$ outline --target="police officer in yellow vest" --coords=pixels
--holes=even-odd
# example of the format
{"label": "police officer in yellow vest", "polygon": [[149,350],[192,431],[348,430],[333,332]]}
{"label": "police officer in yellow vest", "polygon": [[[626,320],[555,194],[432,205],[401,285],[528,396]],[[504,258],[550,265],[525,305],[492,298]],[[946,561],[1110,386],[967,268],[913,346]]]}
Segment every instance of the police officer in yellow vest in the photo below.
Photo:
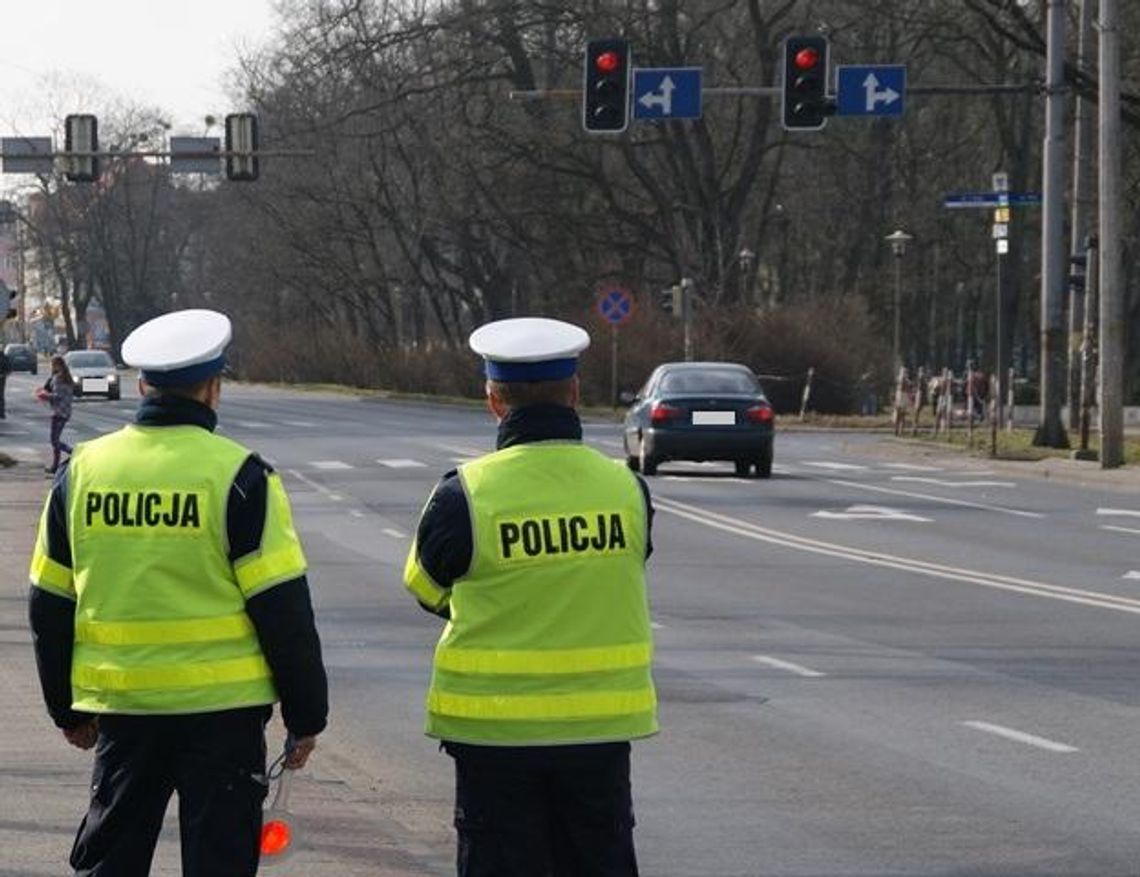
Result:
{"label": "police officer in yellow vest", "polygon": [[652,643],[645,577],[652,509],[645,482],[622,464],[583,444],[579,415],[578,355],[590,341],[583,329],[554,319],[522,318],[489,323],[472,333],[470,347],[485,358],[487,404],[499,422],[497,450],[447,473],[427,501],[405,569],[405,584],[423,607],[449,620],[436,647],[425,728],[455,760],[457,783],[455,808],[459,877],[630,877],[637,874],[630,783],[630,741],[657,732],[656,696],[651,676]]}
{"label": "police officer in yellow vest", "polygon": [[327,682],[306,579],[306,563],[280,478],[267,463],[237,443],[214,433],[225,347],[231,338],[230,320],[214,310],[189,310],[159,316],[136,329],[121,346],[124,361],[139,368],[142,403],[133,424],[79,446],[58,473],[42,516],[31,566],[30,617],[41,684],[49,713],[70,743],[84,750],[96,746],[90,802],[69,859],[77,874],[104,877],[140,877],[148,873],[168,800],[178,792],[182,872],[187,877],[236,877],[257,873],[262,801],[267,791],[265,725],[279,699],[285,726],[295,742],[285,766],[302,768],[327,720]]}

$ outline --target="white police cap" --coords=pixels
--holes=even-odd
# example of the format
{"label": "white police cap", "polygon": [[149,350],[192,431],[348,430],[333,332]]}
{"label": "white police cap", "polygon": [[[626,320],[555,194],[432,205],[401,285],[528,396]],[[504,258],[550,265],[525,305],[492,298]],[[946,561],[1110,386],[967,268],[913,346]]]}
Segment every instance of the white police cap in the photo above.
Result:
{"label": "white police cap", "polygon": [[139,369],[141,379],[155,386],[187,386],[206,379],[221,371],[225,365],[224,350],[232,338],[231,321],[223,314],[209,309],[188,309],[165,314],[150,320],[134,329],[123,342],[121,352],[124,362]]}
{"label": "white police cap", "polygon": [[486,324],[473,331],[469,339],[469,347],[485,359],[485,374],[489,379],[508,382],[525,382],[562,379],[573,375],[577,371],[578,354],[589,346],[590,340],[588,333],[577,325],[549,318],[526,317],[506,319]]}

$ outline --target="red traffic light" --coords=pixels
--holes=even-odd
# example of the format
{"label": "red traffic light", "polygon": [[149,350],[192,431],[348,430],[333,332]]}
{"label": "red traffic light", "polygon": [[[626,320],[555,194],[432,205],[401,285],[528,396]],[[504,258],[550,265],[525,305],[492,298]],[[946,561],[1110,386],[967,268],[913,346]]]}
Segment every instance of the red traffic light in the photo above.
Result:
{"label": "red traffic light", "polygon": [[595,60],[595,65],[598,70],[603,73],[610,73],[614,72],[620,67],[621,61],[619,54],[614,51],[606,51],[599,54]]}
{"label": "red traffic light", "polygon": [[810,71],[818,65],[820,58],[819,52],[815,48],[805,47],[797,52],[794,56],[793,63],[796,68],[801,71]]}

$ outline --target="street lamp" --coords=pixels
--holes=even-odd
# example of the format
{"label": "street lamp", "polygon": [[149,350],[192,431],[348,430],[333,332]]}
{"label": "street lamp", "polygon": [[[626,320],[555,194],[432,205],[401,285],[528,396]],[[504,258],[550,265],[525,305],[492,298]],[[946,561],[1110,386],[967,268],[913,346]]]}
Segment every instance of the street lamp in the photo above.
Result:
{"label": "street lamp", "polygon": [[901,285],[901,263],[909,242],[913,240],[913,236],[899,229],[883,239],[890,244],[895,258],[894,301],[893,312],[893,355],[894,371],[898,371],[902,365],[900,350]]}
{"label": "street lamp", "polygon": [[740,275],[740,296],[742,301],[750,305],[752,297],[749,293],[752,274],[752,269],[755,261],[756,255],[751,249],[745,247],[740,250],[738,256]]}

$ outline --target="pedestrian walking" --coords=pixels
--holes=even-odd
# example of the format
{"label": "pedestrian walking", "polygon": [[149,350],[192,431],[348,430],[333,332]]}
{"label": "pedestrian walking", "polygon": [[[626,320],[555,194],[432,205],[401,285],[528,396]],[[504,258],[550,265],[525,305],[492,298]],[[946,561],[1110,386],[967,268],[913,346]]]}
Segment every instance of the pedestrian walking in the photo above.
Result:
{"label": "pedestrian walking", "polygon": [[73,448],[62,440],[63,429],[71,417],[75,383],[63,356],[55,355],[51,359],[51,373],[42,387],[36,389],[36,397],[49,405],[51,410],[50,433],[49,438],[53,457],[52,464],[45,468],[45,473],[54,475],[59,468],[62,453],[71,454]]}
{"label": "pedestrian walking", "polygon": [[427,500],[405,568],[404,583],[422,606],[448,620],[437,645],[426,705],[426,730],[454,760],[456,775],[457,874],[461,877],[633,877],[638,873],[634,845],[629,742],[657,732],[657,700],[651,674],[652,644],[644,564],[651,551],[652,506],[646,484],[623,464],[583,444],[579,414],[578,354],[589,345],[589,335],[578,326],[537,317],[491,322],[472,333],[469,346],[485,360],[487,404],[498,421],[497,450],[448,472]]}
{"label": "pedestrian walking", "polygon": [[8,357],[2,349],[0,349],[0,419],[6,419],[6,384],[7,378],[11,371],[11,364]]}
{"label": "pedestrian walking", "polygon": [[327,684],[306,576],[306,563],[280,477],[264,460],[215,430],[230,320],[216,311],[191,310],[165,314],[138,327],[122,345],[123,360],[140,369],[141,404],[133,424],[77,446],[69,461],[61,465],[46,503],[31,564],[30,618],[41,686],[49,714],[72,746],[96,749],[89,804],[70,853],[70,865],[83,877],[140,877],[147,875],[169,798],[178,792],[183,877],[244,877],[257,873],[263,801],[267,791],[265,726],[278,700],[292,744],[284,767],[303,768],[327,719]]}

